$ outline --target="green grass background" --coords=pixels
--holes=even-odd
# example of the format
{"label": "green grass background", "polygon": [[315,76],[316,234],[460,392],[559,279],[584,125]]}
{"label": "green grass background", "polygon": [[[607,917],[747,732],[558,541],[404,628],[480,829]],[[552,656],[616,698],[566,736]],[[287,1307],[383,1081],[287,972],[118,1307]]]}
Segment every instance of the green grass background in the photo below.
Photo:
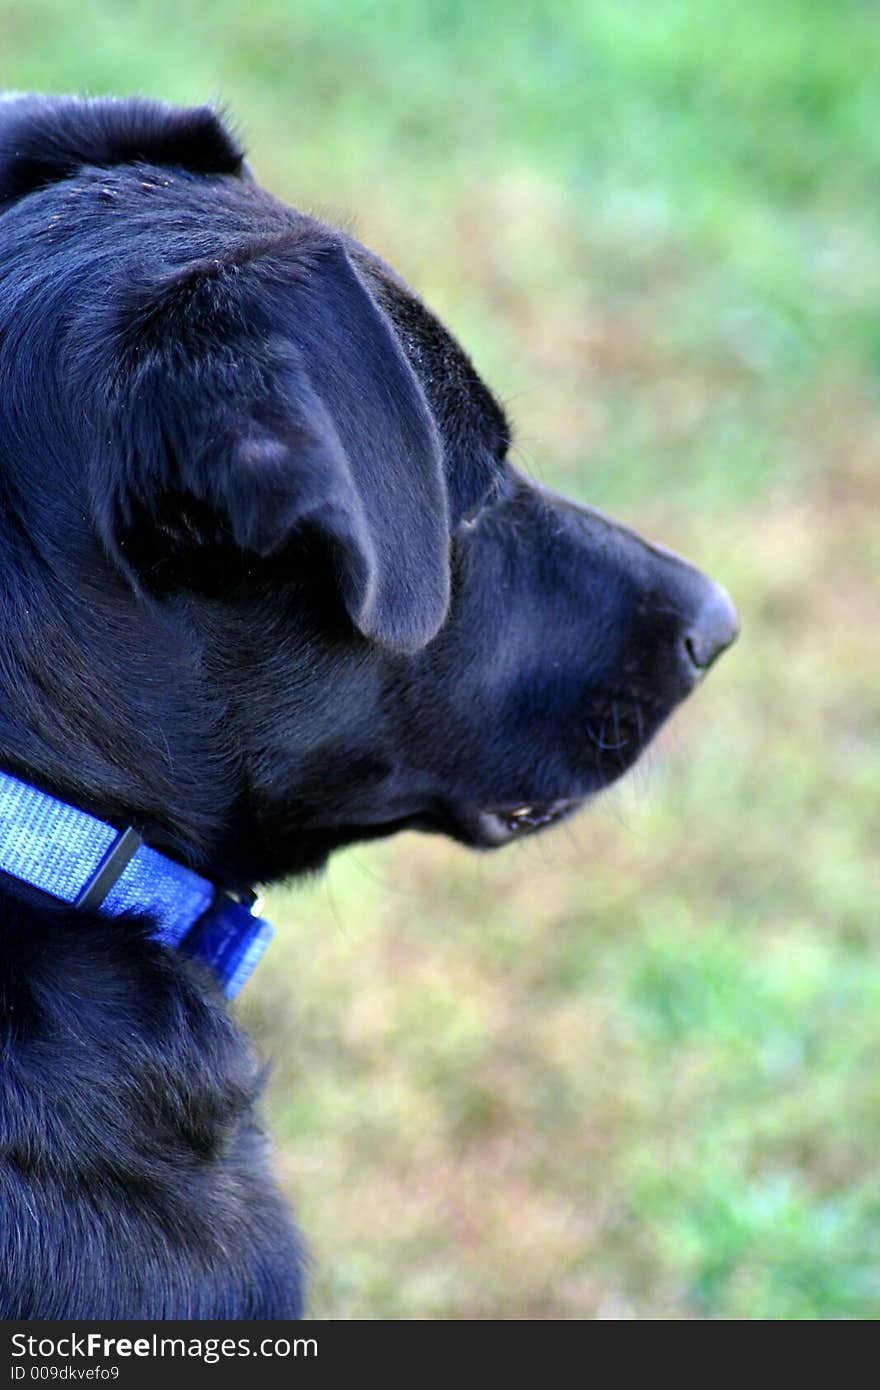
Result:
{"label": "green grass background", "polygon": [[313,1315],[350,1318],[875,1318],[880,1312],[880,863],[880,691],[877,510],[880,499],[880,7],[871,0],[474,0],[250,0],[0,2],[0,80],[6,87],[221,98],[234,115],[260,178],[289,201],[349,226],[395,265],[450,322],[515,417],[521,465],[682,550],[728,585],[740,608],[744,635],[639,770],[570,828],[486,858],[414,836],[337,857],[324,881],[271,895],[279,936],[240,1010],[275,1064],[267,1102],[281,1175],[313,1244]]}

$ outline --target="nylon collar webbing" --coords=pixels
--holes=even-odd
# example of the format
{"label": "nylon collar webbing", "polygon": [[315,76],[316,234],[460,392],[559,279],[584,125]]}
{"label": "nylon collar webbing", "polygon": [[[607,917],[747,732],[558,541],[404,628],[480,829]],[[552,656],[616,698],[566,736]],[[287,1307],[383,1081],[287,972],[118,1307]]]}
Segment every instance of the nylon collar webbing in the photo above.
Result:
{"label": "nylon collar webbing", "polygon": [[191,870],[144,844],[133,827],[121,832],[105,822],[6,773],[0,771],[0,871],[74,907],[93,908],[110,917],[133,911],[152,918],[155,940],[205,962],[215,971],[227,998],[235,997],[259,960],[273,934],[271,926],[251,909]]}

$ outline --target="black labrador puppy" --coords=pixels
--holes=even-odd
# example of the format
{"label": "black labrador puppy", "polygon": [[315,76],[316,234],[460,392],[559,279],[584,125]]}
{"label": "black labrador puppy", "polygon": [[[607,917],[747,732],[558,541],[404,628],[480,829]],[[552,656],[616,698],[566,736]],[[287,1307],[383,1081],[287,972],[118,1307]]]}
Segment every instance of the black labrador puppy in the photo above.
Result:
{"label": "black labrador puppy", "polygon": [[460,348],[392,270],[353,239],[279,203],[254,183],[234,138],[210,109],[178,110],[148,101],[13,96],[0,101],[0,1039],[0,1315],[6,1318],[292,1318],[303,1311],[301,1243],[270,1177],[255,1107],[260,1071],[223,1002],[260,943],[244,904],[250,885],[318,869],[336,847],[410,827],[443,832],[477,849],[500,845],[567,816],[626,768],[735,635],[737,618],[725,593],[678,557],[527,479],[510,466],[508,421]]}

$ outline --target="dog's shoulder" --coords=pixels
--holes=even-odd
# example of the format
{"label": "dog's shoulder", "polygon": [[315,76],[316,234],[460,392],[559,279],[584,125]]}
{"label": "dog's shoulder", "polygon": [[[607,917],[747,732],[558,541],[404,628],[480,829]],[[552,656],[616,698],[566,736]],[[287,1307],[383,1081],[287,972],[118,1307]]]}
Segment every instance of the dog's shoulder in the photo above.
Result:
{"label": "dog's shoulder", "polygon": [[[203,970],[152,942],[147,924],[133,915],[113,920],[56,905],[41,907],[26,894],[0,903],[0,995],[1,1109],[3,1135],[0,1144],[0,1317],[69,1316],[87,1309],[92,1316],[119,1317],[136,1307],[146,1315],[294,1317],[301,1313],[301,1254],[298,1236],[268,1176],[266,1146],[253,1110],[262,1085],[262,1071]],[[77,1251],[76,1265],[50,1289],[40,1288],[47,1260],[61,1266]]]}

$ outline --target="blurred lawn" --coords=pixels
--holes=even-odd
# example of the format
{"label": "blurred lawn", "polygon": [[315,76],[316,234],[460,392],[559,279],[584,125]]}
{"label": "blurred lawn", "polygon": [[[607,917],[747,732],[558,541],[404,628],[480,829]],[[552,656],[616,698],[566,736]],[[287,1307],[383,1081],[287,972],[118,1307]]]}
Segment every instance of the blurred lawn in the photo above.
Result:
{"label": "blurred lawn", "polygon": [[516,418],[521,464],[681,549],[726,583],[741,607],[743,637],[637,773],[572,827],[489,858],[413,836],[337,858],[325,880],[272,897],[281,935],[242,1009],[275,1064],[269,1102],[280,1171],[313,1244],[315,1316],[355,1318],[874,1318],[880,1315],[880,861],[880,664],[877,653],[880,473],[880,139],[880,10],[868,0],[538,0],[513,7],[501,1],[188,0],[0,3],[0,80],[6,87],[151,93],[188,102],[219,95],[237,118],[261,180],[298,205],[344,221],[402,271],[460,334]]}

